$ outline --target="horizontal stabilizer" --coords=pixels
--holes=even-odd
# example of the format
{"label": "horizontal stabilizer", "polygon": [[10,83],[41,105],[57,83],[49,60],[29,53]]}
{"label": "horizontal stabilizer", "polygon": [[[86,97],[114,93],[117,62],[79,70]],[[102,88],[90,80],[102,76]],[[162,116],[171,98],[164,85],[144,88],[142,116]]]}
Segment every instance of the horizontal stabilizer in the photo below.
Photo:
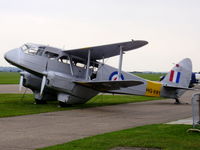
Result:
{"label": "horizontal stabilizer", "polygon": [[76,83],[83,86],[91,88],[98,91],[105,92],[111,90],[117,90],[121,88],[124,88],[132,86],[136,86],[144,83],[140,81],[126,80],[127,81],[121,80],[123,81],[91,81],[87,82],[83,81],[82,83],[82,81],[74,82]]}
{"label": "horizontal stabilizer", "polygon": [[169,89],[176,89],[189,90],[196,90],[194,88],[190,88],[182,87],[168,86],[162,86]]}

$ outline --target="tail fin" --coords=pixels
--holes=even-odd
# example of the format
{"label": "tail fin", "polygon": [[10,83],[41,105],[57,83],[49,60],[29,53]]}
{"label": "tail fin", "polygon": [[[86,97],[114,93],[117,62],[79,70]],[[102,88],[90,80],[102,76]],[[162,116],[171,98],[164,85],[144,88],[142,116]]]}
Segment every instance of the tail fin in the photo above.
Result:
{"label": "tail fin", "polygon": [[181,88],[188,88],[190,83],[192,72],[192,63],[190,59],[188,58],[186,58],[184,59],[174,66],[172,69],[165,77],[161,82],[162,82],[164,86],[168,87]]}

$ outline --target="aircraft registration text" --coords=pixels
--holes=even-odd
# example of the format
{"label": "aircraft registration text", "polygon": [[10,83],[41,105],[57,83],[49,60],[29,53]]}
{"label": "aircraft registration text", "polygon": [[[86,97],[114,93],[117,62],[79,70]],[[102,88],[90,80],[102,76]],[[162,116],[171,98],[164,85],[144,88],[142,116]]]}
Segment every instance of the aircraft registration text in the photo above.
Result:
{"label": "aircraft registration text", "polygon": [[147,84],[145,96],[152,96],[159,97],[160,95],[160,93],[162,85],[161,83],[151,81],[147,81]]}

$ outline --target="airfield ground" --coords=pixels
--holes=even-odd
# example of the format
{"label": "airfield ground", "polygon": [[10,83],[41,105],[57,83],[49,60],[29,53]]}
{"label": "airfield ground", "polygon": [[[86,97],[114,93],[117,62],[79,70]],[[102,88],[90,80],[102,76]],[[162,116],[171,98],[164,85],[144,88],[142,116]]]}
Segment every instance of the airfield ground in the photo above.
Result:
{"label": "airfield ground", "polygon": [[[0,120],[0,147],[5,150],[26,150],[44,147],[52,145],[64,143],[73,140],[85,137],[118,130],[149,124],[164,123],[184,118],[191,117],[191,105],[187,104],[175,105],[173,100],[169,99],[154,101],[145,102],[124,104],[111,106],[97,107],[85,109],[78,109],[74,110],[57,112],[45,113],[35,115],[19,116],[18,117],[2,118]],[[182,101],[185,102],[190,103],[190,96],[192,95],[192,91],[188,91],[182,98]]]}
{"label": "airfield ground", "polygon": [[[148,124],[163,123],[191,117],[191,106],[190,102],[193,91],[187,91],[183,96],[181,100],[185,103],[180,105],[175,105],[173,100],[169,99],[145,102],[133,103],[110,106],[96,107],[84,109],[79,109],[67,111],[54,112],[48,113],[43,113],[35,115],[30,115],[14,117],[0,118],[0,148],[6,150],[29,150],[48,146],[58,144],[65,143],[69,141],[103,133],[125,129],[133,127],[140,126]],[[18,85],[0,85],[0,88],[3,93],[10,93],[7,91],[11,90],[11,92],[18,93]],[[15,74],[15,81],[7,80],[11,83],[17,84],[19,76]],[[158,81],[158,76],[154,79]],[[8,89],[4,92],[3,89]],[[8,86],[6,88],[2,86]],[[2,84],[1,80],[0,84]]]}
{"label": "airfield ground", "polygon": [[0,92],[1,93],[19,93],[23,94],[24,93],[29,94],[33,92],[29,89],[22,87],[21,91],[19,91],[19,85],[17,84],[0,84],[0,89],[1,87]]}
{"label": "airfield ground", "polygon": [[19,82],[20,74],[17,72],[0,72],[0,84],[19,84]]}

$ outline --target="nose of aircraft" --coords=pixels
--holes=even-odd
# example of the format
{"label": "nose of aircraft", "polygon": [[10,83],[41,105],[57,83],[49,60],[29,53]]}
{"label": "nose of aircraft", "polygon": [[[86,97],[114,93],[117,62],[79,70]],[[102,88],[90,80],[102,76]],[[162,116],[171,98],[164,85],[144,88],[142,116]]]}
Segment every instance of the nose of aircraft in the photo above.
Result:
{"label": "nose of aircraft", "polygon": [[14,65],[18,65],[20,62],[19,63],[20,58],[19,53],[20,55],[20,49],[18,48],[16,49],[14,49],[7,52],[4,56],[5,59],[10,63]]}

